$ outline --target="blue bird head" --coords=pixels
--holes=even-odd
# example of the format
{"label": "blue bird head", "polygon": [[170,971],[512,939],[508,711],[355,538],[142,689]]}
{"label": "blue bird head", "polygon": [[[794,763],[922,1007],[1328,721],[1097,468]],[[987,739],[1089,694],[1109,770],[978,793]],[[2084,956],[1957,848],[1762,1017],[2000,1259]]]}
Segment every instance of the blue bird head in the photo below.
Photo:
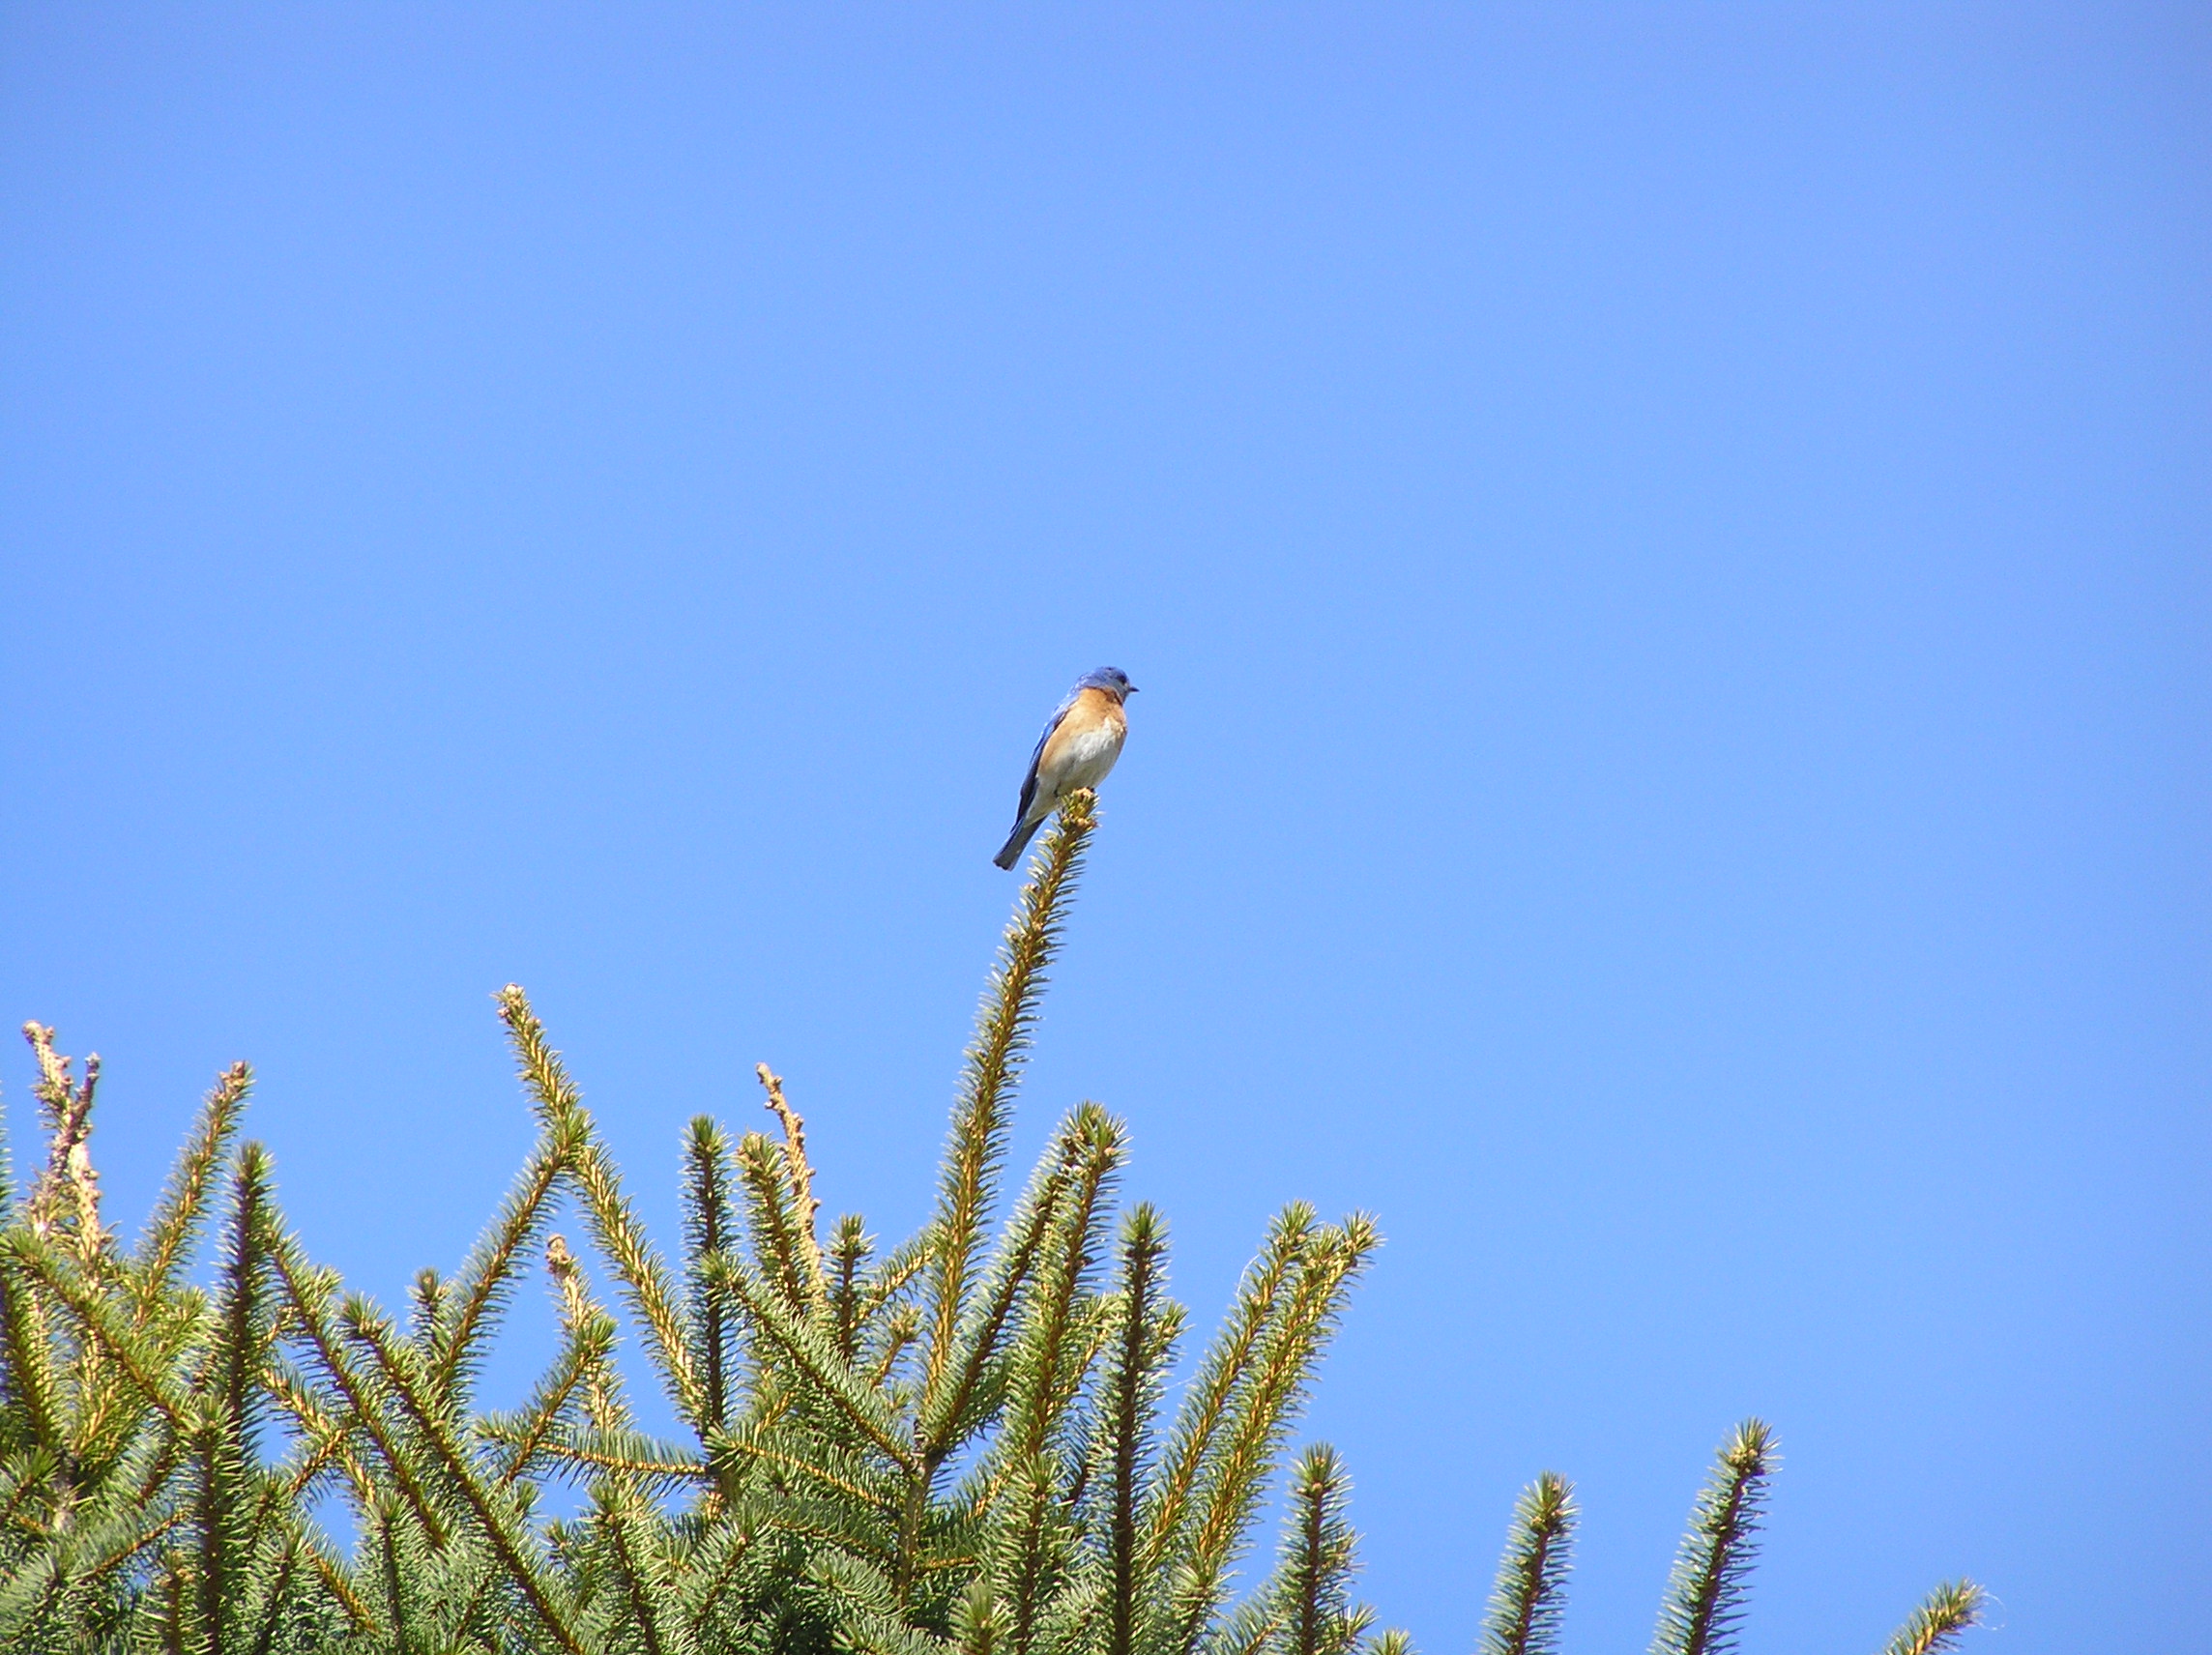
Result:
{"label": "blue bird head", "polygon": [[1086,688],[1097,688],[1114,695],[1118,703],[1125,700],[1127,696],[1136,692],[1137,687],[1131,683],[1126,674],[1119,669],[1108,667],[1093,671],[1081,678],[1075,686],[1077,693]]}

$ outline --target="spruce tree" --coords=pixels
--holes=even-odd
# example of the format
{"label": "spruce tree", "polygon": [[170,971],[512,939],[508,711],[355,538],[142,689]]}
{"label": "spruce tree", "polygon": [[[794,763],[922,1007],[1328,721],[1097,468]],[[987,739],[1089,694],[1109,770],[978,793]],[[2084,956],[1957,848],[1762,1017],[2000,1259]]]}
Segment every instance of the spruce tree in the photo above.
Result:
{"label": "spruce tree", "polygon": [[[284,1224],[267,1151],[236,1138],[252,1077],[239,1064],[211,1090],[141,1240],[128,1252],[104,1225],[89,1146],[99,1060],[76,1081],[48,1030],[30,1025],[48,1154],[19,1204],[0,1154],[0,1635],[14,1651],[494,1652],[527,1655],[1412,1655],[1351,1592],[1357,1563],[1346,1466],[1325,1444],[1307,1448],[1292,1470],[1278,1561],[1239,1601],[1237,1579],[1319,1360],[1380,1237],[1364,1213],[1327,1224],[1299,1203],[1276,1215],[1221,1324],[1177,1385],[1189,1316],[1169,1292],[1167,1224],[1147,1205],[1117,1210],[1126,1127],[1093,1103],[1071,1110],[1018,1190],[1005,1171],[1015,1091],[1095,820],[1090,795],[1073,796],[1035,857],[984,997],[957,1091],[934,1212],[917,1234],[886,1246],[857,1214],[823,1224],[803,1121],[771,1069],[757,1071],[772,1133],[692,1120],[681,1146],[683,1226],[673,1263],[645,1232],[577,1089],[519,987],[496,997],[539,1136],[509,1192],[454,1273],[421,1272],[399,1318],[343,1287]],[[1732,1437],[1695,1515],[1654,1646],[1668,1655],[1716,1655],[1739,1613],[1773,1441],[1755,1421]],[[1483,1641],[1484,1655],[1556,1650],[1575,1513],[1568,1485],[1547,1472],[1519,1503]],[[487,1407],[479,1380],[508,1308],[534,1276],[552,1297],[559,1332],[546,1366],[516,1408]],[[1979,1587],[1942,1586],[1896,1635],[1889,1655],[1934,1655],[1978,1617]],[[679,1425],[672,1441],[640,1430],[618,1356],[628,1343],[631,1376],[660,1387]],[[577,1517],[543,1516],[554,1488],[581,1491]],[[321,1519],[335,1506],[349,1519],[343,1544]]]}

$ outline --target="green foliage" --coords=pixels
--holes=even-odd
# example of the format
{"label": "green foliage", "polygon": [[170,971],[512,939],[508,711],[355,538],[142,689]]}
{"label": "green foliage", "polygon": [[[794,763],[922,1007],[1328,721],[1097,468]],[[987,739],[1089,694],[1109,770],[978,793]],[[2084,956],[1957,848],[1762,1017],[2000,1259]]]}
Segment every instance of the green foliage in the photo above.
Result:
{"label": "green foliage", "polygon": [[1700,1495],[1679,1552],[1652,1646],[1652,1655],[1720,1655],[1734,1645],[1734,1630],[1741,1614],[1768,1482],[1777,1456],[1771,1429],[1756,1417],[1740,1424],[1719,1450],[1714,1472]]}
{"label": "green foliage", "polygon": [[1272,1578],[1229,1622],[1214,1646],[1225,1655],[1350,1655],[1375,1618],[1372,1610],[1350,1600],[1350,1587],[1356,1569],[1356,1537],[1348,1518],[1350,1476],[1333,1447],[1316,1443],[1293,1466],[1280,1555]]}
{"label": "green foliage", "polygon": [[1940,1583],[1891,1639],[1883,1655],[1934,1655],[1955,1647],[1960,1634],[1980,1622],[1986,1595],[1982,1587],[1967,1579]]}
{"label": "green foliage", "polygon": [[1557,1649],[1574,1530],[1580,1515],[1572,1499],[1572,1485],[1556,1473],[1546,1471],[1523,1492],[1517,1502],[1481,1641],[1481,1655],[1549,1655]]}
{"label": "green foliage", "polygon": [[[1296,1203],[1276,1216],[1220,1327],[1177,1390],[1187,1314],[1169,1294],[1167,1225],[1149,1205],[1116,1213],[1126,1128],[1092,1103],[1070,1112],[1018,1193],[1004,1182],[1014,1092],[1094,822],[1091,798],[1075,796],[1036,856],[984,999],[958,1089],[934,1214],[918,1234],[886,1249],[853,1214],[823,1231],[801,1119],[766,1064],[758,1070],[774,1134],[692,1121],[682,1145],[682,1241],[672,1263],[646,1233],[575,1087],[519,987],[497,997],[539,1136],[510,1191],[454,1274],[422,1271],[399,1319],[343,1289],[284,1226],[267,1152],[235,1141],[251,1076],[239,1064],[210,1093],[141,1241],[127,1252],[103,1225],[89,1145],[99,1060],[76,1081],[46,1029],[29,1028],[48,1153],[20,1203],[0,1154],[0,1632],[14,1655],[88,1651],[527,1655],[1412,1655],[1351,1592],[1357,1562],[1345,1465],[1327,1446],[1309,1447],[1293,1467],[1275,1568],[1238,1603],[1236,1579],[1324,1348],[1380,1238],[1365,1214],[1329,1225]],[[1737,1608],[1772,1443],[1755,1422],[1732,1441],[1694,1521],[1661,1631],[1669,1655],[1720,1650]],[[1555,1648],[1574,1512],[1566,1483],[1548,1473],[1522,1497],[1484,1643],[1484,1655],[1532,1655]],[[517,1408],[485,1408],[477,1381],[515,1292],[537,1277],[550,1293],[560,1327],[551,1359]],[[1941,1587],[1896,1637],[1890,1655],[1934,1655],[1977,1617],[1979,1587]],[[670,1442],[640,1432],[616,1356],[627,1337],[680,1422]],[[581,1492],[575,1518],[546,1517],[550,1493]],[[554,1228],[566,1214],[582,1225],[585,1258]]]}

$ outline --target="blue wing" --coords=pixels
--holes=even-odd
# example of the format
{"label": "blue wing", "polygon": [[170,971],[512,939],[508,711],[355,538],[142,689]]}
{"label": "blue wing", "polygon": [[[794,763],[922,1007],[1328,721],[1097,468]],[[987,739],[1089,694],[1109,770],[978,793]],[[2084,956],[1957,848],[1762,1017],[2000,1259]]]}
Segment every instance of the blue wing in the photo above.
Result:
{"label": "blue wing", "polygon": [[1036,792],[1039,767],[1042,755],[1053,735],[1074,706],[1080,690],[1070,693],[1055,711],[1037,740],[1022,787],[1015,819],[1017,825],[1026,820]]}

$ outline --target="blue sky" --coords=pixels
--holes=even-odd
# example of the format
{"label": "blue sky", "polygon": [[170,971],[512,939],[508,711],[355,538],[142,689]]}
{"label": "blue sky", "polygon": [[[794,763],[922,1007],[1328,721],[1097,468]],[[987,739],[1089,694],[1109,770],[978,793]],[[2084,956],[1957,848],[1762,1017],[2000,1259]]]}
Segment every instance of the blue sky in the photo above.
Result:
{"label": "blue sky", "polygon": [[[2000,1596],[1993,1651],[2201,1647],[2212,1613],[2212,1038],[2207,1038],[2212,29],[2198,8],[1045,9],[97,8],[14,5],[0,15],[0,692],[6,745],[0,1007],[106,1060],[98,1147],[115,1216],[134,1225],[214,1072],[247,1057],[289,1211],[313,1252],[391,1301],[419,1264],[457,1261],[529,1143],[488,995],[526,983],[665,1236],[681,1122],[699,1110],[753,1124],[752,1062],[773,1062],[808,1118],[830,1201],[899,1233],[922,1216],[970,1013],[1013,886],[991,866],[1038,722],[1078,672],[1111,661],[1143,686],[1026,1095],[1023,1151],[1085,1095],[1131,1119],[1129,1190],[1170,1214],[1179,1290],[1209,1321],[1276,1204],[1374,1209],[1389,1242],[1330,1359],[1309,1424],[1351,1456],[1372,1600],[1433,1655],[1469,1648],[1516,1488],[1546,1466],[1578,1479],[1586,1515],[1567,1647],[1638,1647],[1710,1448],[1748,1412],[1775,1421],[1786,1454],[1745,1647],[1870,1650],[1937,1578],[1968,1571]],[[19,1143],[31,1064],[0,1066]]]}

